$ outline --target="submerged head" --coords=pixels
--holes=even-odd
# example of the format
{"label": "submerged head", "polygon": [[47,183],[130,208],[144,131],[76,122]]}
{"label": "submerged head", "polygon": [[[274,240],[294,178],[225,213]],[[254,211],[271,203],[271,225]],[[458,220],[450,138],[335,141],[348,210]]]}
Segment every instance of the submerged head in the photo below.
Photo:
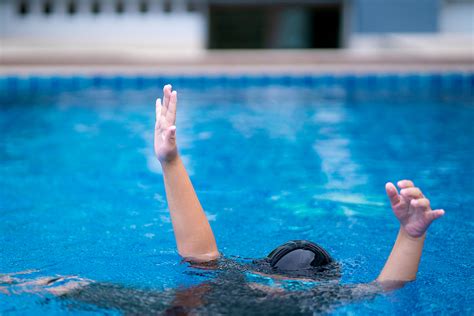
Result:
{"label": "submerged head", "polygon": [[312,242],[304,240],[296,240],[292,241],[289,241],[273,250],[267,257],[269,259],[271,267],[277,270],[286,271],[293,271],[321,267],[325,266],[333,261],[329,254],[320,246]]}
{"label": "submerged head", "polygon": [[268,274],[275,274],[292,278],[309,278],[315,280],[331,280],[340,278],[340,266],[331,257],[328,252],[318,245],[310,241],[302,240],[289,241],[273,250],[265,259],[255,261],[259,271]]}

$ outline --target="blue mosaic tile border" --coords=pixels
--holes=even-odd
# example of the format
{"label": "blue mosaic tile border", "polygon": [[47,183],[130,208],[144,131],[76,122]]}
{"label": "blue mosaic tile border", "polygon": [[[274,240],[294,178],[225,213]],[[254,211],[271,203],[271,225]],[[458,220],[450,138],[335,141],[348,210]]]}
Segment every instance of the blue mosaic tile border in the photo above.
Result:
{"label": "blue mosaic tile border", "polygon": [[467,92],[471,93],[474,89],[474,72],[457,73],[427,73],[419,74],[415,73],[397,74],[338,74],[316,75],[210,75],[150,76],[145,75],[133,76],[118,76],[102,75],[80,76],[75,75],[69,76],[0,76],[0,93],[31,92],[66,91],[93,88],[124,89],[144,89],[162,86],[167,83],[173,83],[173,87],[180,88],[226,87],[237,88],[274,86],[302,86],[310,88],[325,87],[338,87],[359,90],[372,90],[376,89],[413,91],[426,89],[450,92]]}

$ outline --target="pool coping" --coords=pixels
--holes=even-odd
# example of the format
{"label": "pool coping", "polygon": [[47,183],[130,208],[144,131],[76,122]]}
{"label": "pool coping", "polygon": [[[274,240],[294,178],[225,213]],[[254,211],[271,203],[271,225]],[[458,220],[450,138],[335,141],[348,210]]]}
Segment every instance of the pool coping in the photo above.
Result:
{"label": "pool coping", "polygon": [[113,50],[101,53],[96,51],[84,53],[73,51],[58,53],[49,53],[45,52],[34,54],[30,51],[18,52],[18,54],[2,54],[0,61],[0,75],[31,75],[102,74],[207,74],[292,74],[349,73],[418,72],[457,72],[474,71],[474,55],[458,54],[435,51],[384,51],[318,50],[214,50],[195,55],[171,54],[148,54],[139,50],[133,54],[129,51]]}
{"label": "pool coping", "polygon": [[55,75],[184,75],[246,75],[244,74],[257,75],[265,74],[272,75],[280,75],[287,74],[291,75],[320,74],[373,74],[394,73],[398,74],[407,73],[444,73],[455,72],[470,73],[474,72],[474,63],[470,64],[461,63],[459,64],[438,64],[434,65],[402,64],[351,64],[347,65],[339,64],[309,65],[282,65],[276,66],[260,65],[244,66],[220,65],[206,66],[191,65],[187,66],[179,65],[147,66],[126,66],[88,65],[46,66],[42,65],[0,66],[0,75],[5,76],[21,76],[42,75],[46,76]]}

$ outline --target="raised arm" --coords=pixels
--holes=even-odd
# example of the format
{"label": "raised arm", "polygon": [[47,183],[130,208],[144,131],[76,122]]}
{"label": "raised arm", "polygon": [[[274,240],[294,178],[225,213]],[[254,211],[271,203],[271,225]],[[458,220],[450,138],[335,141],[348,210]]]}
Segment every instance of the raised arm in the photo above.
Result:
{"label": "raised arm", "polygon": [[419,188],[415,187],[412,181],[407,180],[403,180],[396,183],[401,190],[399,194],[394,184],[390,183],[386,183],[386,192],[389,198],[394,213],[400,223],[400,229],[395,244],[385,265],[377,280],[385,289],[391,289],[402,286],[405,282],[414,280],[417,273],[427,229],[432,222],[444,215],[444,210],[432,210],[429,201],[423,194]]}
{"label": "raised arm", "polygon": [[219,257],[219,254],[213,233],[192,185],[191,181],[179,156],[176,144],[176,115],[177,95],[176,91],[171,92],[171,85],[166,85],[163,90],[164,94],[162,104],[160,98],[156,102],[156,117],[154,143],[155,153],[162,166],[164,180],[167,199],[179,254],[187,260],[200,262],[213,260]]}

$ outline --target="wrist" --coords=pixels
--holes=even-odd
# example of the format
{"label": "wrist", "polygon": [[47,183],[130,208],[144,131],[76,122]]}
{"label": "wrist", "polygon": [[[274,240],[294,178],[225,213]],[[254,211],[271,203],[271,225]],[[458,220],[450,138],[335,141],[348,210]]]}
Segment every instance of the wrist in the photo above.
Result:
{"label": "wrist", "polygon": [[407,240],[414,241],[412,242],[417,242],[424,241],[424,240],[426,236],[426,232],[424,232],[421,236],[415,237],[416,236],[411,236],[404,228],[403,226],[400,226],[399,233],[400,236]]}
{"label": "wrist", "polygon": [[165,167],[174,165],[179,162],[180,158],[178,153],[177,153],[171,157],[168,157],[163,159],[159,159],[159,161],[163,169]]}

